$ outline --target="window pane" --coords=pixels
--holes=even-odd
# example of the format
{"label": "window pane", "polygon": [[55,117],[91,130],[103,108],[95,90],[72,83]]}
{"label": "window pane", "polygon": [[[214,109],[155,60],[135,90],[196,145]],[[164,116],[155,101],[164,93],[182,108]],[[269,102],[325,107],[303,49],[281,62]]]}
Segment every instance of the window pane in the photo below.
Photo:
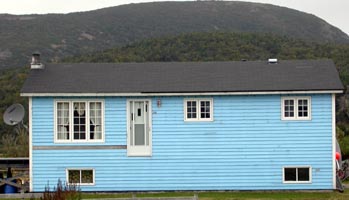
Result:
{"label": "window pane", "polygon": [[284,117],[294,117],[294,100],[290,99],[286,99],[288,100],[284,100]]}
{"label": "window pane", "polygon": [[299,99],[298,102],[298,117],[308,117],[308,100],[306,99]]}
{"label": "window pane", "polygon": [[289,113],[290,118],[291,117],[294,117],[294,112],[293,111]]}
{"label": "window pane", "polygon": [[102,124],[101,107],[102,102],[90,102],[90,121],[89,119],[90,127],[90,140],[97,139],[102,139]]}
{"label": "window pane", "polygon": [[308,181],[310,180],[309,173],[310,169],[308,168],[298,168],[298,181]]}
{"label": "window pane", "polygon": [[285,175],[284,180],[287,181],[296,181],[296,168],[284,168],[284,177]]}
{"label": "window pane", "polygon": [[57,119],[57,123],[60,124],[62,124],[62,120],[63,121],[61,117],[58,117]]}
{"label": "window pane", "polygon": [[100,126],[96,126],[95,128],[95,132],[94,132],[93,136],[90,136],[95,138],[91,138],[89,139],[94,139],[101,140],[102,139],[102,135],[101,128]]}
{"label": "window pane", "polygon": [[69,123],[70,119],[69,112],[69,103],[67,102],[57,102],[57,110],[56,114],[57,126],[57,139],[60,140],[69,140]]}
{"label": "window pane", "polygon": [[86,139],[86,109],[85,102],[74,102],[73,107],[74,111],[73,113],[74,119],[73,117],[74,131],[74,139],[77,140],[82,140]]}
{"label": "window pane", "polygon": [[68,179],[69,183],[73,183],[77,184],[75,183],[80,183],[80,170],[69,170],[68,173]]}
{"label": "window pane", "polygon": [[299,111],[298,114],[299,117],[303,117],[303,112],[301,111]]}
{"label": "window pane", "polygon": [[145,144],[145,124],[135,124],[134,127],[135,145],[137,145],[144,146]]}
{"label": "window pane", "polygon": [[186,108],[187,114],[187,119],[195,119],[197,115],[196,116],[197,110],[196,105],[196,101],[187,101],[186,106],[187,104],[187,110]]}
{"label": "window pane", "polygon": [[93,170],[82,170],[81,173],[81,183],[93,183]]}
{"label": "window pane", "polygon": [[95,117],[96,113],[96,111],[90,107],[90,116],[91,118]]}
{"label": "window pane", "polygon": [[200,101],[200,105],[201,105],[200,109],[201,115],[200,113],[200,118],[205,119],[210,118],[210,101]]}

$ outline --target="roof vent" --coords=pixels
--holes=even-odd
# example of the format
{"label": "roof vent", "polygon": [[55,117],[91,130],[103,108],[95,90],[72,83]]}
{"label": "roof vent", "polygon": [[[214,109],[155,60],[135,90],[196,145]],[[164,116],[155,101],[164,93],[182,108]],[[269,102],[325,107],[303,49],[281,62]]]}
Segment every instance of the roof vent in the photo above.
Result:
{"label": "roof vent", "polygon": [[41,63],[40,58],[40,53],[36,52],[32,54],[31,67],[31,69],[43,69],[44,67],[45,66]]}
{"label": "roof vent", "polygon": [[276,58],[269,58],[268,60],[268,64],[277,64],[278,63],[278,59]]}

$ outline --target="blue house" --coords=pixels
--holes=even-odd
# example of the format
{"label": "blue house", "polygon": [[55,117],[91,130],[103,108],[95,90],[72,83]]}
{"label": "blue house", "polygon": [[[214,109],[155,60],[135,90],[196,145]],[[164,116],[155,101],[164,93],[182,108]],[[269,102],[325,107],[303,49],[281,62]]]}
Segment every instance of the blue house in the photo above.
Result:
{"label": "blue house", "polygon": [[30,73],[21,91],[21,95],[29,98],[30,146],[30,191],[41,192],[49,182],[52,186],[60,179],[70,184],[78,184],[83,191],[147,191],[182,190],[281,190],[306,189],[327,190],[335,189],[335,94],[342,92],[343,88],[334,64],[329,60],[285,60],[226,62],[187,62],[106,64],[96,63],[74,64],[50,64],[44,65],[33,59]]}

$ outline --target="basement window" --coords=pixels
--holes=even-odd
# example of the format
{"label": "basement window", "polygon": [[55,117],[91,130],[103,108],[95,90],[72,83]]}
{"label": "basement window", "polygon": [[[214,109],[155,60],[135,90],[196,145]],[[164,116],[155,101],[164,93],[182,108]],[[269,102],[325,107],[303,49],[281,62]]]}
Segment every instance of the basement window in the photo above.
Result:
{"label": "basement window", "polygon": [[311,167],[307,166],[294,167],[290,166],[288,167],[284,167],[283,170],[283,183],[311,183]]}
{"label": "basement window", "polygon": [[94,183],[94,174],[95,174],[93,169],[67,169],[67,182],[68,184],[77,185],[93,185]]}

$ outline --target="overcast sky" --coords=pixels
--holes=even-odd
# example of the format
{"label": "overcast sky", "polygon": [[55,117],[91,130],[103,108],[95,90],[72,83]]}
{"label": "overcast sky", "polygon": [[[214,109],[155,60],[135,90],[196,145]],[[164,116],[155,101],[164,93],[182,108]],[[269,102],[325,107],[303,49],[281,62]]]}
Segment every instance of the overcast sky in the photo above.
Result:
{"label": "overcast sky", "polygon": [[[91,10],[124,4],[155,1],[165,1],[163,0],[0,0],[0,13],[19,14],[29,14],[36,13],[40,14],[53,13],[65,13]],[[260,2],[283,6],[313,14],[321,18],[345,32],[349,35],[349,0],[248,0],[251,2]],[[186,1],[184,0],[175,0],[178,1]],[[166,0],[171,1],[173,0]]]}

